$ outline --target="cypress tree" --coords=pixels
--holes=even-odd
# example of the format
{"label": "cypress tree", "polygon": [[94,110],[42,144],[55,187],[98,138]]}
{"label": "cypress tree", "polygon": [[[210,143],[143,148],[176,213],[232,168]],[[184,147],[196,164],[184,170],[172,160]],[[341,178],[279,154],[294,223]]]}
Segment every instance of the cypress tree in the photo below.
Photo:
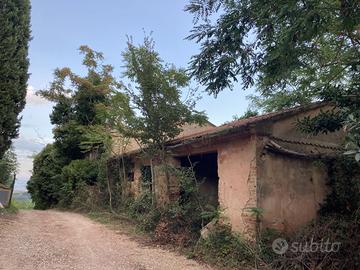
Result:
{"label": "cypress tree", "polygon": [[25,104],[26,92],[27,86],[29,61],[28,56],[28,49],[30,38],[30,0],[1,0],[0,3],[0,158],[2,158],[5,152],[11,146],[11,140],[17,137],[21,119],[18,114],[23,110]]}

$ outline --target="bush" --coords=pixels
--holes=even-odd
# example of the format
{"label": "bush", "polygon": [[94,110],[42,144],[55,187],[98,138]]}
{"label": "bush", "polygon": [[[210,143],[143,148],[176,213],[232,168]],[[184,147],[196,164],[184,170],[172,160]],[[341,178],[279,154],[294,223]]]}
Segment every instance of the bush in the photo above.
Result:
{"label": "bush", "polygon": [[155,206],[152,202],[152,193],[148,192],[143,192],[140,196],[135,199],[129,199],[126,203],[126,210],[128,215],[132,218],[136,220],[140,229],[147,232],[153,232],[159,222],[161,215],[160,209]]}
{"label": "bush", "polygon": [[200,230],[208,223],[217,216],[217,209],[216,209],[208,204],[205,198],[202,198],[199,192],[199,186],[196,179],[195,174],[192,168],[177,168],[169,166],[167,169],[169,169],[172,175],[175,175],[180,184],[180,195],[176,201],[168,205],[163,209],[161,211],[161,217],[158,225],[155,230],[155,239],[162,243],[174,242],[178,246],[189,246],[195,244],[198,240],[200,236]]}
{"label": "bush", "polygon": [[335,213],[343,215],[351,215],[355,213],[360,207],[360,164],[350,157],[346,158],[339,158],[335,160],[330,161],[328,165],[329,171],[329,179],[328,184],[332,192],[328,196],[324,204],[321,208],[320,213],[321,215],[325,215]]}
{"label": "bush", "polygon": [[135,199],[129,199],[127,203],[128,212],[131,218],[137,218],[147,213],[152,210],[153,207],[152,202],[152,197],[150,192],[143,192],[142,194]]}
{"label": "bush", "polygon": [[230,226],[222,224],[219,224],[211,231],[206,239],[200,239],[200,240],[195,250],[195,255],[201,259],[221,267],[232,268],[241,268],[245,267],[249,265],[255,265],[256,253],[256,247],[246,240],[239,235],[233,233]]}
{"label": "bush", "polygon": [[81,184],[77,189],[75,195],[72,200],[71,204],[71,208],[73,208],[77,210],[78,211],[100,211],[104,210],[104,203],[102,199],[102,195],[97,186],[90,186],[83,184]]}
{"label": "bush", "polygon": [[88,186],[92,186],[96,183],[98,175],[98,166],[96,161],[85,159],[80,160],[76,160],[72,161],[68,166],[63,167],[61,175],[62,182],[62,186],[60,192],[59,204],[64,207],[75,207],[77,206],[72,204],[75,200],[76,196],[80,195],[83,190]]}
{"label": "bush", "polygon": [[33,164],[33,173],[30,179],[27,184],[27,188],[31,196],[32,200],[35,204],[35,209],[44,209],[52,207],[58,204],[59,200],[59,191],[62,187],[61,176],[61,171],[62,165],[59,159],[57,152],[53,145],[49,144],[39,153],[35,156]]}
{"label": "bush", "polygon": [[4,215],[15,214],[18,212],[18,207],[17,209],[14,205],[10,204],[10,206],[5,208],[0,208],[0,217]]}
{"label": "bush", "polygon": [[216,209],[210,207],[205,203],[206,201],[200,197],[194,173],[191,169],[184,168],[180,169],[169,166],[167,168],[172,174],[176,175],[180,185],[180,196],[177,201],[162,207],[156,206],[153,202],[151,191],[145,188],[142,194],[135,199],[130,199],[125,204],[125,210],[129,216],[137,221],[141,230],[148,232],[154,232],[155,240],[161,243],[175,243],[179,246],[188,246],[197,242],[199,238],[201,228],[217,216]]}
{"label": "bush", "polygon": [[301,243],[303,247],[307,243],[315,242],[313,243],[325,243],[328,239],[330,243],[340,242],[339,249],[337,252],[323,252],[319,249],[314,252],[298,252],[289,248],[287,252],[284,255],[278,256],[271,262],[274,269],[297,269],[301,270],[314,269],[320,269],[335,270],[340,269],[355,270],[360,269],[360,215],[349,216],[337,215],[339,214],[319,218],[319,220],[310,224],[302,230],[298,232],[288,239],[289,244],[296,242]]}

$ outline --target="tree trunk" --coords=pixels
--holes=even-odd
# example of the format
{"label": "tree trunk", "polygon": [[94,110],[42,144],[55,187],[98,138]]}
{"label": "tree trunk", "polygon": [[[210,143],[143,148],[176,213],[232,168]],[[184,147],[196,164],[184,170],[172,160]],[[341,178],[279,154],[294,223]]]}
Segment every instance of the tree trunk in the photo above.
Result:
{"label": "tree trunk", "polygon": [[110,181],[108,173],[108,168],[107,163],[105,164],[106,168],[106,172],[107,184],[109,196],[109,205],[111,213],[113,211],[112,206],[112,194],[111,190]]}
{"label": "tree trunk", "polygon": [[153,164],[153,160],[151,157],[150,162],[151,177],[152,193],[152,204],[155,205],[156,203],[156,192],[155,188],[156,188],[155,180],[155,176]]}

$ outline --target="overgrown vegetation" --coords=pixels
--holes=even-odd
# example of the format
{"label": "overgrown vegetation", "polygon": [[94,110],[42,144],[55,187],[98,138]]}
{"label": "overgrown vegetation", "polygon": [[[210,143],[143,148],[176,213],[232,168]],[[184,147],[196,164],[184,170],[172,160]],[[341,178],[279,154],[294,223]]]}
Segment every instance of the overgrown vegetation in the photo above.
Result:
{"label": "overgrown vegetation", "polygon": [[[317,220],[300,231],[296,233],[290,238],[288,238],[288,243],[292,243],[297,242],[301,244],[304,251],[295,252],[291,248],[282,256],[276,256],[272,262],[272,267],[276,269],[327,269],[331,270],[342,269],[349,269],[354,270],[359,269],[360,264],[359,247],[360,240],[359,235],[360,224],[358,212],[350,216],[345,216],[337,214],[322,216]],[[327,241],[333,245],[327,246],[327,250],[334,250],[334,252],[323,252],[319,248],[314,252],[305,251],[309,249],[310,243],[323,243],[324,248]]]}
{"label": "overgrown vegetation", "polygon": [[48,89],[38,92],[41,96],[55,103],[50,119],[55,126],[54,131],[55,144],[46,146],[44,150],[37,155],[34,161],[34,172],[28,184],[28,189],[37,208],[44,209],[55,206],[74,207],[73,203],[80,200],[75,200],[76,196],[83,193],[87,186],[93,186],[102,177],[98,177],[100,169],[98,163],[85,159],[89,151],[96,147],[99,155],[104,151],[102,147],[104,141],[89,140],[89,136],[100,126],[105,124],[104,119],[98,109],[108,105],[109,97],[114,91],[118,91],[119,84],[112,75],[112,67],[103,63],[103,54],[92,50],[86,46],[80,46],[80,53],[84,55],[83,63],[88,73],[84,76],[77,75],[68,68],[55,69],[54,80]]}
{"label": "overgrown vegetation", "polygon": [[203,260],[211,263],[220,267],[229,269],[232,268],[238,268],[240,267],[245,268],[252,264],[255,260],[255,255],[253,250],[253,246],[245,239],[244,239],[239,235],[234,234],[229,226],[225,225],[218,225],[211,231],[206,239],[200,239],[200,241],[194,252],[194,256],[197,256]]}
{"label": "overgrown vegetation", "polygon": [[198,190],[199,186],[195,178],[194,171],[190,168],[176,168],[172,167],[167,169],[176,175],[180,183],[180,192],[181,196],[175,201],[165,205],[158,205],[153,203],[151,192],[147,189],[134,199],[129,199],[119,209],[122,213],[137,221],[139,229],[149,233],[153,234],[155,242],[163,244],[174,243],[180,247],[190,247],[196,244],[200,236],[200,230],[209,222],[216,217],[218,217],[218,213],[217,209],[210,205],[205,198],[201,196]]}
{"label": "overgrown vegetation", "polygon": [[33,163],[33,173],[30,179],[27,184],[27,188],[37,209],[44,209],[52,207],[58,204],[60,197],[59,193],[62,185],[61,180],[61,164],[59,161],[58,154],[56,150],[53,145],[47,145],[40,153],[35,156]]}
{"label": "overgrown vegetation", "polygon": [[360,208],[360,164],[349,157],[339,157],[339,158],[326,162],[329,170],[329,178],[328,185],[331,191],[326,200],[322,206],[321,210],[321,214],[324,215],[336,213],[345,216],[350,216],[355,214]]}
{"label": "overgrown vegetation", "polygon": [[4,208],[0,208],[0,218],[3,215],[16,214],[18,212],[18,208],[11,204],[9,205],[11,206]]}
{"label": "overgrown vegetation", "polygon": [[[135,46],[129,40],[127,49],[123,54],[125,69],[124,74],[134,85],[126,85],[116,80],[112,74],[113,67],[103,64],[103,55],[85,46],[80,46],[80,53],[84,55],[83,63],[88,73],[84,76],[77,75],[68,68],[55,69],[54,80],[48,89],[38,91],[41,96],[55,103],[50,119],[54,126],[54,142],[37,155],[34,161],[34,172],[28,184],[28,189],[31,194],[37,208],[44,209],[57,206],[75,208],[83,208],[90,197],[97,203],[114,211],[125,199],[123,195],[126,176],[124,158],[120,159],[115,166],[116,176],[111,178],[109,170],[112,165],[109,159],[114,155],[111,134],[115,132],[122,140],[120,148],[125,148],[129,138],[135,139],[141,147],[143,155],[151,161],[155,160],[163,166],[168,176],[166,142],[176,137],[181,131],[181,125],[195,123],[202,124],[206,119],[204,113],[195,110],[195,101],[192,90],[189,86],[189,79],[184,70],[164,63],[154,48],[154,41],[150,38],[145,38],[143,45]],[[184,89],[189,91],[186,101],[182,100]],[[153,167],[151,163],[151,174],[153,174]]]}

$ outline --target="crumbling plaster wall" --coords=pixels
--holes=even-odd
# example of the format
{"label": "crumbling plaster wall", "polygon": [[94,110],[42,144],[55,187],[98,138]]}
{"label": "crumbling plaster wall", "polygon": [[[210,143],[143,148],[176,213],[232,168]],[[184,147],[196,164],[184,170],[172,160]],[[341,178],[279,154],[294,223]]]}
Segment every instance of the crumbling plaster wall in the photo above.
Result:
{"label": "crumbling plaster wall", "polygon": [[[315,218],[319,209],[320,205],[325,199],[329,191],[326,184],[328,176],[326,166],[318,160],[301,158],[277,153],[271,153],[263,148],[269,139],[269,136],[257,136],[257,171],[258,205],[263,211],[261,226],[263,228],[273,228],[280,231],[289,232],[293,231],[302,227]],[[274,123],[261,133],[280,138],[289,139],[293,141],[303,141],[312,143],[329,144],[338,145],[343,139],[343,134],[341,131],[328,134],[322,134],[315,136],[302,133],[296,126],[297,120],[301,119],[305,116],[314,116],[319,113],[320,109],[314,109],[314,110],[301,113],[278,121]],[[314,147],[294,144],[292,147],[300,152],[305,149],[308,153],[310,148],[314,148],[315,153],[317,151]]]}
{"label": "crumbling plaster wall", "polygon": [[145,165],[143,161],[141,159],[137,158],[133,160],[134,164],[133,170],[134,176],[134,181],[130,182],[130,190],[132,194],[136,197],[138,197],[141,193],[141,179],[142,175],[141,172],[141,168],[144,164]]}
{"label": "crumbling plaster wall", "polygon": [[[155,195],[156,200],[159,205],[164,204],[168,202],[172,199],[172,195],[179,195],[179,184],[175,176],[169,172],[168,177],[168,181],[166,175],[164,166],[159,164],[155,161],[152,162],[153,167],[153,171],[154,177],[152,180],[152,191]],[[131,184],[131,190],[132,194],[136,197],[140,196],[142,191],[142,175],[141,170],[142,166],[151,166],[151,161],[138,158],[133,159],[134,165],[134,180]],[[176,158],[169,157],[167,162],[168,166],[181,167],[179,162]]]}
{"label": "crumbling plaster wall", "polygon": [[220,206],[224,211],[224,215],[234,231],[236,231],[248,236],[254,235],[255,231],[255,218],[252,214],[250,209],[257,206],[256,189],[256,137],[252,136],[234,140],[224,143],[218,147],[218,164],[219,186],[219,200]]}
{"label": "crumbling plaster wall", "polygon": [[[308,115],[314,115],[319,112],[319,108],[315,110],[298,114],[294,116],[273,122],[268,122],[263,126],[255,129],[258,135],[238,136],[208,143],[206,141],[179,149],[177,155],[205,153],[217,151],[218,155],[219,199],[219,204],[224,213],[226,220],[234,230],[250,237],[255,235],[256,225],[255,216],[250,209],[255,208],[263,208],[263,214],[261,228],[269,227],[284,231],[291,231],[297,229],[316,217],[316,213],[319,208],[319,204],[324,200],[328,192],[326,184],[327,174],[326,168],[311,160],[302,159],[265,152],[264,147],[271,134],[277,137],[335,143],[341,142],[342,133],[328,135],[312,136],[304,136],[295,126],[298,118]],[[155,164],[154,168],[155,180],[155,192],[158,203],[164,203],[169,202],[171,198],[169,198],[166,177],[162,169]],[[133,188],[136,195],[140,194],[141,188],[141,167],[142,163],[139,159],[135,164]],[[170,177],[170,191],[175,195],[178,184],[175,177]],[[179,167],[178,160],[171,158],[170,163]]]}
{"label": "crumbling plaster wall", "polygon": [[[165,204],[171,201],[176,200],[179,195],[179,182],[177,178],[171,171],[171,167],[180,167],[180,161],[172,157],[168,157],[167,162],[168,169],[162,165],[155,164],[154,168],[155,186],[154,184],[155,190],[155,194],[157,203],[161,204]],[[168,173],[165,172],[168,170]]]}
{"label": "crumbling plaster wall", "polygon": [[290,232],[300,228],[315,218],[321,204],[326,197],[328,190],[326,185],[327,173],[326,167],[313,160],[302,159],[266,152],[258,159],[257,171],[258,179],[258,206],[263,210],[261,228],[271,228],[286,232]]}

